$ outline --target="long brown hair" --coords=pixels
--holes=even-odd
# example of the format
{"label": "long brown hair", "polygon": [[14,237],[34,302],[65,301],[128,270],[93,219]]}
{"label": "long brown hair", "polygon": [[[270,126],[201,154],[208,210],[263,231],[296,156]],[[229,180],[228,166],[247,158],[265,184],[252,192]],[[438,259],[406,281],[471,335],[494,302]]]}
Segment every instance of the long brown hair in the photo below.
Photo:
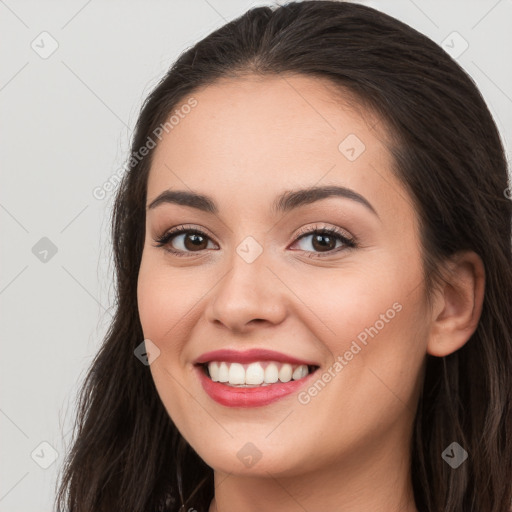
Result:
{"label": "long brown hair", "polygon": [[[76,427],[56,499],[58,510],[69,512],[155,511],[206,510],[213,496],[213,472],[181,436],[160,401],[149,370],[133,354],[143,338],[136,300],[137,278],[144,243],[146,188],[153,150],[143,158],[132,158],[180,104],[184,104],[194,91],[223,77],[236,77],[248,72],[264,75],[295,73],[326,79],[355,96],[362,105],[376,112],[389,128],[394,142],[388,147],[394,159],[394,173],[408,191],[420,221],[425,283],[428,292],[442,279],[441,263],[460,250],[472,250],[482,258],[487,276],[483,309],[478,327],[467,343],[453,354],[440,358],[427,355],[426,374],[414,424],[411,471],[416,504],[421,512],[510,512],[512,500],[512,319],[511,202],[507,195],[507,165],[499,134],[481,94],[465,71],[434,42],[405,24],[372,8],[348,2],[302,1],[279,6],[254,8],[217,30],[183,53],[147,98],[141,110],[133,137],[130,163],[118,190],[111,222],[116,276],[116,313],[103,344],[88,373],[79,398]],[[440,455],[455,439],[469,454],[469,460],[454,471]]]}

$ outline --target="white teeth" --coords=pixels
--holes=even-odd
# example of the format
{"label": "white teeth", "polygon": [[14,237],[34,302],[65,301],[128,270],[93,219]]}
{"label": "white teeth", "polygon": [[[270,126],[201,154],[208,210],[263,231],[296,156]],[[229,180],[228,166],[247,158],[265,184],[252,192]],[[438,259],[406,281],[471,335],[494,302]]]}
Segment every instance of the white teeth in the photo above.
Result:
{"label": "white teeth", "polygon": [[279,381],[285,383],[291,380],[298,380],[308,375],[309,371],[307,365],[299,365],[294,367],[288,363],[284,363],[270,362],[266,363],[254,362],[249,364],[243,365],[239,363],[230,363],[213,361],[208,364],[209,375],[214,382],[220,382],[235,386],[248,386],[269,385]]}
{"label": "white teeth", "polygon": [[294,380],[298,380],[304,377],[308,374],[308,370],[306,365],[300,365],[293,371],[292,375],[292,379]]}
{"label": "white teeth", "polygon": [[217,362],[213,362],[208,365],[208,367],[209,373],[212,380],[215,382],[219,381],[219,366]]}
{"label": "white teeth", "polygon": [[223,383],[228,382],[229,378],[229,369],[228,365],[224,362],[221,362],[219,368],[218,377],[218,381]]}
{"label": "white teeth", "polygon": [[260,384],[264,382],[264,370],[259,363],[251,363],[245,372],[245,384]]}
{"label": "white teeth", "polygon": [[289,382],[292,378],[292,368],[290,364],[284,364],[279,371],[279,380],[282,382]]}
{"label": "white teeth", "polygon": [[271,363],[265,368],[264,381],[264,382],[269,383],[274,383],[278,381],[278,374],[279,372],[278,367],[275,363]]}
{"label": "white teeth", "polygon": [[229,384],[245,384],[245,372],[244,368],[241,364],[237,363],[232,363],[229,368]]}

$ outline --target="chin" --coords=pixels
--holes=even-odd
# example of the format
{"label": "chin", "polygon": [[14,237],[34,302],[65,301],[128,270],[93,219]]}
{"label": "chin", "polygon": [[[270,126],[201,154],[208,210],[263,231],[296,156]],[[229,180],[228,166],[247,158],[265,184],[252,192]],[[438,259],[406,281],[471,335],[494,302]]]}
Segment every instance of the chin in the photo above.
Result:
{"label": "chin", "polygon": [[248,476],[259,476],[267,478],[271,475],[291,476],[304,472],[305,458],[301,450],[299,458],[298,446],[302,443],[291,442],[289,437],[289,444],[285,444],[284,440],[276,438],[273,442],[265,439],[265,435],[260,437],[256,436],[254,442],[250,441],[250,433],[246,431],[243,441],[239,438],[230,438],[223,443],[211,443],[203,437],[199,442],[192,445],[197,454],[207,465],[220,472]]}

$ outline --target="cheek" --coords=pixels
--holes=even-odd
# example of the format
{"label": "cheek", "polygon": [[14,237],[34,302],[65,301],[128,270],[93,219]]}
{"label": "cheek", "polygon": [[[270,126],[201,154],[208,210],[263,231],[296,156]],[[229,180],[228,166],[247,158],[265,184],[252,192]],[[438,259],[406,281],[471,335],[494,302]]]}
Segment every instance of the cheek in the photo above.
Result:
{"label": "cheek", "polygon": [[181,362],[180,358],[185,341],[185,332],[190,330],[195,320],[193,316],[193,306],[201,295],[198,290],[194,290],[193,282],[183,277],[183,272],[175,271],[165,267],[156,255],[145,253],[142,259],[138,277],[137,290],[138,310],[145,340],[149,339],[159,347],[160,354],[149,367],[159,396],[169,415],[183,434],[189,432],[187,416],[191,405],[187,401],[188,397],[180,384],[184,376],[177,377],[177,370],[181,371]]}
{"label": "cheek", "polygon": [[177,271],[165,267],[158,256],[151,255],[143,255],[138,278],[137,291],[138,309],[144,336],[157,342],[162,341],[167,336],[171,335],[173,329],[179,330],[181,322],[185,319],[196,301],[202,296],[193,284],[198,281],[193,279],[189,272],[182,269]]}
{"label": "cheek", "polygon": [[349,262],[339,269],[315,269],[296,278],[293,286],[296,296],[303,299],[303,311],[302,318],[311,317],[311,322],[316,324],[319,338],[334,340],[330,343],[334,349],[338,343],[343,350],[346,341],[353,339],[359,334],[376,323],[380,332],[386,324],[399,322],[398,304],[393,308],[394,303],[403,304],[413,288],[413,284],[417,284],[418,274],[411,266],[404,271],[398,263],[384,257],[373,263],[357,264]]}
{"label": "cheek", "polygon": [[423,296],[421,265],[418,258],[407,257],[408,264],[396,256],[376,258],[375,264],[364,264],[364,273],[359,266],[346,266],[338,272],[331,270],[322,275],[318,272],[296,281],[294,290],[299,297],[308,297],[301,315],[302,321],[310,317],[307,326],[329,351],[330,364],[339,362],[333,373],[343,377],[335,379],[346,394],[348,388],[353,396],[375,396],[381,387],[386,393],[386,385],[399,395],[404,392],[404,401],[409,399],[408,393],[412,390],[426,353],[427,318]]}

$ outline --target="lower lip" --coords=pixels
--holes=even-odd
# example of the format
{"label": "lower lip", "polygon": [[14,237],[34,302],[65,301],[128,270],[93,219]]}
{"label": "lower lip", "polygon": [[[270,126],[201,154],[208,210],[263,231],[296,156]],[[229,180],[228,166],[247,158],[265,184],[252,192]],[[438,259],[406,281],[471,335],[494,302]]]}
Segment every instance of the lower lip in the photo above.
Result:
{"label": "lower lip", "polygon": [[255,407],[267,405],[295,392],[311,380],[316,371],[299,380],[292,380],[286,383],[277,383],[266,386],[250,387],[234,387],[218,382],[212,381],[204,372],[203,367],[196,367],[202,386],[206,393],[214,400],[220,404],[229,407]]}

